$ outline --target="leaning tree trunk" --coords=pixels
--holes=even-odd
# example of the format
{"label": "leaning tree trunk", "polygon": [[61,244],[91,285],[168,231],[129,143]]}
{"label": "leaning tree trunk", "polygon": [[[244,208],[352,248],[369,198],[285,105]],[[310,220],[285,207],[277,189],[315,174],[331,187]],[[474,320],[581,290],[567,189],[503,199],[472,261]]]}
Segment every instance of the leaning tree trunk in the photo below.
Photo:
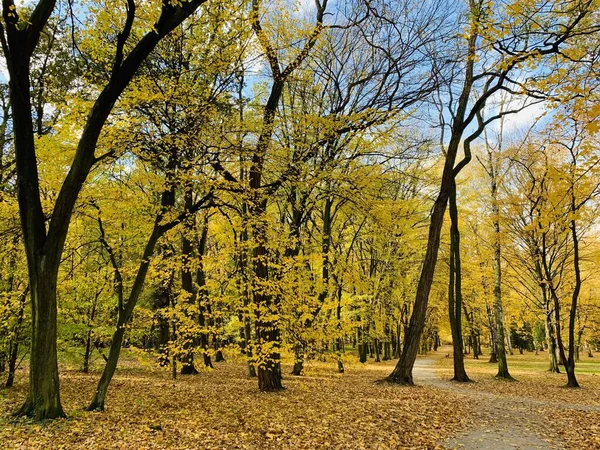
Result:
{"label": "leaning tree trunk", "polygon": [[[166,230],[161,224],[163,217],[160,213],[156,219],[154,225],[153,230],[146,244],[140,265],[137,272],[135,280],[130,292],[127,302],[123,304],[122,293],[122,283],[119,289],[120,300],[119,300],[117,325],[113,335],[108,357],[94,396],[90,404],[86,409],[89,411],[103,411],[104,407],[107,391],[116,369],[126,328],[128,323],[131,318],[136,305],[142,290],[154,250],[159,239]],[[161,206],[165,208],[174,204],[174,192],[167,191],[162,193]],[[120,273],[117,266],[115,269],[119,274],[120,279]]]}

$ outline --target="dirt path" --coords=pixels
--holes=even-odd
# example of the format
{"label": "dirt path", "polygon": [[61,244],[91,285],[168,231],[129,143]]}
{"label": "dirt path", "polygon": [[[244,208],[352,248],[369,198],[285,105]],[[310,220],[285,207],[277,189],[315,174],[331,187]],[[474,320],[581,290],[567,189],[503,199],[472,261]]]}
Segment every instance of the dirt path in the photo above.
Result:
{"label": "dirt path", "polygon": [[551,429],[535,408],[541,406],[549,406],[554,407],[559,405],[538,401],[534,399],[509,397],[491,394],[471,389],[467,386],[441,379],[436,372],[436,358],[427,357],[417,359],[413,374],[416,384],[421,384],[448,391],[466,397],[476,404],[469,429],[447,441],[441,443],[444,447],[454,449],[483,449],[498,450],[531,449],[535,450],[558,449],[564,448],[557,436],[551,433]]}

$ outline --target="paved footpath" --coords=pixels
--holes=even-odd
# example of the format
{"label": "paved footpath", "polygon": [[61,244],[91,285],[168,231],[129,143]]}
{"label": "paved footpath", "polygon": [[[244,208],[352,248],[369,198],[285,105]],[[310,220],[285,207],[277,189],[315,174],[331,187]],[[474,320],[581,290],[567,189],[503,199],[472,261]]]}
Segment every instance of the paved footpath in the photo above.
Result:
{"label": "paved footpath", "polygon": [[504,396],[483,392],[473,389],[470,383],[462,384],[441,379],[436,369],[437,357],[424,357],[417,359],[413,373],[415,383],[448,391],[465,397],[475,405],[468,429],[452,438],[440,444],[449,449],[484,450],[512,450],[517,449],[548,450],[564,448],[549,424],[537,410],[542,407],[546,407],[590,411],[599,411],[598,407],[579,405],[566,405],[529,398],[519,398],[512,396]]}

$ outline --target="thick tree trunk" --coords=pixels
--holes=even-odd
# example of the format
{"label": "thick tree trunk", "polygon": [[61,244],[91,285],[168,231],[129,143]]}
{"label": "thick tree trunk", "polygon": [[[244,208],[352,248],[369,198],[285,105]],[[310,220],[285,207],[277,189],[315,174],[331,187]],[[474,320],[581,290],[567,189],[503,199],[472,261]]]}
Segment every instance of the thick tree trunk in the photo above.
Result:
{"label": "thick tree trunk", "polygon": [[[45,216],[41,205],[31,109],[30,84],[30,60],[32,49],[30,40],[36,33],[34,24],[26,27],[24,31],[18,29],[16,23],[6,23],[6,31],[10,54],[5,54],[10,77],[10,98],[14,135],[19,209],[26,253],[31,297],[32,321],[29,385],[29,392],[23,406],[16,412],[16,416],[27,416],[38,420],[51,419],[65,416],[60,400],[56,342],[57,324],[56,286],[61,254],[66,232],[60,233],[51,242],[53,248],[48,248]],[[52,11],[53,2],[48,2]]]}
{"label": "thick tree trunk", "polygon": [[30,356],[30,380],[28,397],[17,415],[31,416],[39,420],[64,416],[59,396],[59,382],[56,349],[57,314],[56,291],[58,271],[73,209],[79,194],[95,162],[95,149],[103,127],[116,101],[128,84],[141,64],[157,45],[160,40],[196,10],[206,0],[193,0],[184,8],[165,4],[153,30],[145,34],[125,58],[122,51],[129,34],[135,14],[134,10],[129,11],[125,27],[119,35],[116,58],[110,80],[98,96],[84,126],[72,164],[56,199],[49,224],[46,229],[46,216],[42,208],[33,129],[30,84],[30,60],[42,32],[55,7],[55,1],[49,0],[38,4],[25,27],[21,27],[18,15],[5,11],[5,38],[2,43],[10,78],[10,94],[14,135],[19,209],[25,244],[30,285],[32,312],[32,340]]}
{"label": "thick tree trunk", "polygon": [[[34,271],[30,275],[31,296],[32,308],[32,336],[30,358],[29,392],[26,401],[16,414],[18,416],[27,416],[38,420],[51,419],[65,416],[60,400],[56,343],[57,331],[56,284],[58,267],[42,269],[45,263],[36,261]],[[39,256],[35,259],[45,259]]]}
{"label": "thick tree trunk", "polygon": [[[255,306],[255,333],[257,340],[256,356],[258,361],[258,377],[259,391],[274,391],[283,389],[282,383],[280,357],[280,350],[281,339],[278,319],[279,315],[279,308],[276,301],[277,297],[265,291],[265,284],[269,281],[267,260],[268,256],[266,229],[266,223],[254,227],[255,246],[254,255],[254,267],[255,285],[253,294]],[[260,204],[260,212],[254,211],[254,217],[262,217],[266,208],[266,200]]]}
{"label": "thick tree trunk", "polygon": [[277,297],[265,291],[269,278],[268,260],[269,254],[267,246],[268,240],[265,218],[268,200],[262,191],[262,181],[264,158],[266,153],[270,147],[274,125],[276,111],[283,91],[285,79],[274,79],[269,98],[264,109],[263,126],[253,157],[249,175],[249,180],[252,196],[249,200],[249,211],[252,222],[252,232],[254,240],[253,261],[253,298],[255,314],[255,328],[256,344],[255,351],[257,362],[259,391],[274,391],[283,389],[281,381],[280,349],[279,310]]}

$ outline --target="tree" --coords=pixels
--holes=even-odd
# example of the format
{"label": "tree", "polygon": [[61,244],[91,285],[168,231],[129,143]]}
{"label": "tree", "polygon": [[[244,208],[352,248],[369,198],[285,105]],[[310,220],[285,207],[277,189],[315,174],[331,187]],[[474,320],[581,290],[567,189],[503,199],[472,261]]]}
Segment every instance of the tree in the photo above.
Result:
{"label": "tree", "polygon": [[152,31],[147,32],[125,56],[136,13],[135,0],[127,1],[127,13],[122,31],[118,33],[113,64],[109,80],[96,99],[87,119],[77,146],[73,160],[52,210],[48,228],[40,196],[36,151],[32,118],[32,107],[30,81],[32,55],[55,7],[55,0],[40,0],[32,10],[17,10],[13,0],[7,0],[2,7],[3,23],[0,27],[0,37],[10,79],[10,98],[12,110],[17,175],[19,208],[27,258],[32,309],[32,336],[29,391],[28,397],[17,414],[23,416],[31,416],[37,420],[50,419],[65,416],[60,400],[56,343],[56,321],[57,313],[56,290],[58,271],[72,213],[79,194],[93,166],[104,156],[95,156],[96,145],[105,123],[115,104],[142,63],[162,38],[197,10],[207,0],[195,0],[175,5],[164,1]]}
{"label": "tree", "polygon": [[[419,347],[419,343],[425,323],[428,301],[436,265],[444,215],[455,178],[471,159],[470,144],[481,135],[487,125],[507,113],[502,113],[483,119],[482,114],[487,102],[496,94],[502,91],[528,93],[528,88],[512,79],[510,75],[524,69],[527,62],[535,60],[539,65],[547,55],[556,55],[565,42],[581,34],[593,33],[596,27],[586,23],[585,19],[589,16],[593,6],[591,1],[578,2],[570,6],[555,19],[553,8],[530,11],[520,5],[493,3],[471,0],[466,11],[452,16],[466,18],[467,25],[464,36],[459,37],[457,42],[464,42],[465,48],[459,53],[462,66],[460,72],[465,74],[459,85],[457,96],[450,96],[451,106],[449,110],[451,115],[450,136],[446,151],[440,189],[432,211],[427,248],[418,285],[413,311],[401,358],[394,370],[388,377],[389,382],[413,385],[412,370]],[[544,29],[532,31],[529,25],[541,23],[545,17],[549,17]],[[459,146],[464,141],[464,158],[456,165],[456,160]],[[475,95],[476,86],[481,86],[479,94]],[[475,123],[476,129],[470,131]],[[493,28],[499,30],[490,33]]]}

